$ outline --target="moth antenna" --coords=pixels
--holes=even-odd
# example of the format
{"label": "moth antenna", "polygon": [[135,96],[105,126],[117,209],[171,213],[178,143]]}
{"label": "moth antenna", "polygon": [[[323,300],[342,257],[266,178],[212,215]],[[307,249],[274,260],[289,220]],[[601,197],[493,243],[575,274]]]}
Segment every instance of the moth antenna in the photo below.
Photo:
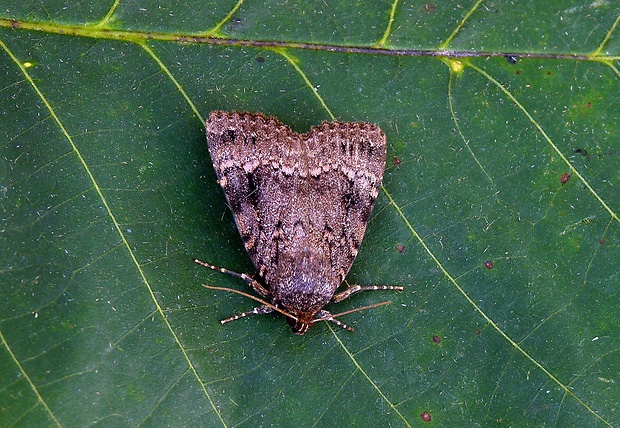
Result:
{"label": "moth antenna", "polygon": [[[259,298],[246,293],[239,290],[229,288],[212,286],[201,284],[208,289],[226,291],[234,293],[239,294],[246,297],[256,301],[262,304],[262,305],[282,314],[297,321],[297,317]],[[234,316],[230,318],[222,321],[228,322],[233,320]],[[246,314],[253,313],[251,311]]]}
{"label": "moth antenna", "polygon": [[337,314],[331,315],[332,318],[336,318],[345,315],[352,313],[361,311],[374,308],[381,306],[387,305],[393,303],[392,301],[386,301],[382,302],[357,308],[339,313]]}

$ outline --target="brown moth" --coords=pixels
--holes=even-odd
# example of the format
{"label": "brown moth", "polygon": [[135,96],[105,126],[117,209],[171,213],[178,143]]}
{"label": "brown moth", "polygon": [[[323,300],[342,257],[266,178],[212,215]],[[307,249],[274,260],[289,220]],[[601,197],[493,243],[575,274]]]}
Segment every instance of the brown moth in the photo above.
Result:
{"label": "brown moth", "polygon": [[239,292],[263,303],[259,308],[225,319],[222,324],[248,315],[282,312],[295,333],[302,335],[316,322],[326,320],[352,330],[333,315],[323,308],[328,302],[339,302],[357,292],[367,290],[403,290],[396,286],[348,286],[344,291],[336,293],[348,273],[357,254],[381,184],[386,160],[386,137],[377,125],[360,122],[325,122],[303,134],[296,133],[274,117],[267,117],[261,113],[246,113],[213,111],[206,122],[206,133],[209,151],[219,183],[223,189],[248,253],[256,269],[254,277],[234,272],[196,260],[201,265],[241,278],[270,303]]}

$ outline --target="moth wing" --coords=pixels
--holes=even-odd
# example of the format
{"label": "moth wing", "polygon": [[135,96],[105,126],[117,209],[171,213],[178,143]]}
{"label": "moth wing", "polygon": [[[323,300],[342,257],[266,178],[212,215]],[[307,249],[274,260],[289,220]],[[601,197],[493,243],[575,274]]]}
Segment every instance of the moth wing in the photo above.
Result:
{"label": "moth wing", "polygon": [[317,179],[310,181],[313,195],[325,192],[325,198],[315,198],[320,201],[314,209],[321,213],[324,231],[321,235],[323,246],[329,249],[332,268],[339,276],[340,282],[344,280],[358,252],[381,185],[386,159],[386,137],[377,125],[361,122],[325,122],[302,136],[308,145],[310,176]]}
{"label": "moth wing", "polygon": [[311,251],[326,258],[331,276],[328,281],[337,287],[349,271],[361,242],[379,190],[385,165],[386,151],[385,135],[376,125],[358,122],[350,123],[326,122],[302,135],[294,133],[276,119],[259,114],[215,111],[211,113],[206,125],[209,150],[219,182],[224,191],[247,251],[259,274],[270,284],[271,268],[276,266],[283,251],[288,255]]}
{"label": "moth wing", "polygon": [[273,182],[284,180],[281,170],[282,159],[285,151],[287,158],[292,147],[299,147],[299,135],[292,133],[291,129],[274,118],[265,116],[260,113],[246,113],[213,111],[206,122],[207,143],[212,161],[219,183],[223,189],[246,249],[257,271],[261,276],[265,276],[265,270],[270,266],[274,266],[277,251],[276,230],[278,219],[283,208],[281,188]]}

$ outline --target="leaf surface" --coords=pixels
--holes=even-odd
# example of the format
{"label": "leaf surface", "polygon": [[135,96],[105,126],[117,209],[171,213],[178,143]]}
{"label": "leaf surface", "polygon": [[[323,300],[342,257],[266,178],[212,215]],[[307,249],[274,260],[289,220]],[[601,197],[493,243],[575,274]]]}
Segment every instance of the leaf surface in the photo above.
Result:
{"label": "leaf surface", "polygon": [[[267,3],[222,1],[207,4],[101,3],[8,2],[0,11],[0,209],[3,217],[0,227],[0,426],[84,426],[89,424],[163,426],[425,426],[423,411],[439,426],[618,426],[620,358],[619,295],[620,186],[619,5],[614,2],[533,2],[381,3],[353,6],[346,2]],[[382,189],[362,247],[348,279],[349,283],[402,285],[406,291],[362,293],[328,309],[335,313],[389,299],[393,304],[343,317],[355,334],[321,322],[302,337],[294,336],[280,315],[255,316],[221,326],[218,320],[254,307],[255,303],[241,296],[203,289],[202,283],[247,290],[243,282],[194,265],[194,257],[244,273],[252,270],[208,157],[203,120],[212,109],[263,111],[302,132],[326,119],[378,123],[388,136],[388,161]]]}

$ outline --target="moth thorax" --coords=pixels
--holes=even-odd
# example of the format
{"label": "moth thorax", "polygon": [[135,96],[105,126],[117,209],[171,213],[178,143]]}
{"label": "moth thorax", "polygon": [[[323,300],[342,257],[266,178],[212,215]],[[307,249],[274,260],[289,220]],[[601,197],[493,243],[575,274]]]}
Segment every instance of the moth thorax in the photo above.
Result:
{"label": "moth thorax", "polygon": [[324,256],[311,249],[287,254],[282,254],[279,259],[277,284],[273,287],[272,292],[276,301],[287,310],[296,315],[307,314],[312,317],[331,299],[334,290],[329,286],[334,280],[329,278],[329,260]]}

